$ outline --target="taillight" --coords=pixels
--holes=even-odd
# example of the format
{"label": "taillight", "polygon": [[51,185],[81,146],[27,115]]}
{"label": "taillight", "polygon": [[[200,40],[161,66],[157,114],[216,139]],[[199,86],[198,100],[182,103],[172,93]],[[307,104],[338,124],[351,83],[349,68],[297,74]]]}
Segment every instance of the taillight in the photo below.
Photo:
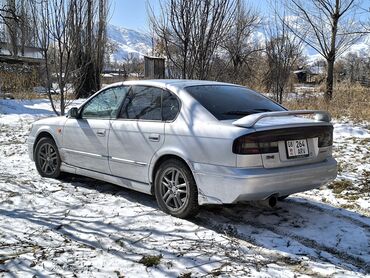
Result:
{"label": "taillight", "polygon": [[329,132],[329,130],[319,135],[318,140],[318,147],[325,147],[332,146],[333,142],[333,132],[331,129]]}
{"label": "taillight", "polygon": [[258,154],[260,153],[259,149],[258,142],[255,142],[247,137],[248,136],[242,136],[235,140],[233,146],[233,153],[238,154]]}
{"label": "taillight", "polygon": [[278,142],[258,142],[254,140],[254,139],[247,136],[243,136],[238,138],[234,141],[233,148],[233,153],[238,154],[259,154],[270,153],[274,153],[278,152]]}
{"label": "taillight", "polygon": [[276,153],[278,152],[278,142],[281,141],[296,140],[314,138],[318,138],[318,147],[325,147],[333,145],[333,127],[329,125],[327,126],[312,126],[288,128],[274,129],[254,132],[240,137],[235,140],[233,144],[233,153],[238,154],[253,154]]}

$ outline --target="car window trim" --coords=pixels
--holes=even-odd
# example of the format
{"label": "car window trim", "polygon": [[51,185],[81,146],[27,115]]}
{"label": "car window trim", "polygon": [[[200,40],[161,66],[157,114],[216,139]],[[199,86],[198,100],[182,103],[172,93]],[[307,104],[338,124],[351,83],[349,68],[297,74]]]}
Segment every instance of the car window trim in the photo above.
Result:
{"label": "car window trim", "polygon": [[221,120],[219,119],[196,99],[191,93],[187,91],[187,88],[195,87],[199,87],[208,86],[208,87],[213,86],[219,86],[232,87],[236,87],[246,89],[258,94],[267,100],[271,101],[272,102],[280,107],[285,111],[288,111],[288,109],[281,104],[274,100],[270,98],[259,92],[253,90],[244,86],[236,84],[200,84],[198,85],[190,85],[183,88],[189,95],[192,98],[209,112],[213,117],[219,121],[232,120],[230,119],[225,119]]}
{"label": "car window trim", "polygon": [[[240,85],[234,84],[236,85],[228,84],[213,85],[207,84],[202,84],[200,85],[191,85],[184,87],[185,92],[187,88],[195,87],[208,86],[221,86],[236,87],[243,88],[251,91],[257,93],[266,99],[273,102],[279,106],[286,111],[289,110],[276,101],[272,99],[257,91],[255,91],[249,88]],[[188,94],[198,102],[189,92]]]}
{"label": "car window trim", "polygon": [[178,110],[176,116],[171,120],[169,120],[163,121],[163,93],[162,96],[162,121],[166,123],[170,123],[175,121],[180,113],[181,108],[182,106],[182,102],[178,96],[174,93],[168,89],[167,88],[162,90],[165,91],[174,96],[175,96],[176,99],[178,104]]}
{"label": "car window trim", "polygon": [[[182,107],[182,103],[180,99],[176,94],[169,90],[169,89],[158,86],[148,85],[134,84],[136,85],[128,85],[131,87],[123,100],[116,118],[114,119],[122,121],[125,120],[134,121],[153,122],[170,123],[175,121],[180,113],[181,107]],[[178,110],[176,116],[171,120],[164,121],[163,118],[163,91],[161,94],[161,120],[140,119],[132,119],[124,118],[120,117],[122,110],[125,106],[123,105],[128,94],[132,88],[134,86],[139,86],[150,87],[160,89],[169,93],[175,97],[178,103]]]}
{"label": "car window trim", "polygon": [[[130,85],[118,84],[120,85],[112,86],[108,87],[103,89],[90,97],[78,110],[78,115],[77,119],[92,119],[105,120],[109,120],[116,119],[119,113],[117,113],[115,117],[104,118],[96,117],[82,117],[82,113],[86,105],[87,105],[96,97],[105,92],[108,90],[123,87],[129,87],[129,89],[127,93],[130,91],[131,87],[131,85]],[[127,94],[126,95],[121,102],[121,103],[118,110],[116,111],[120,111],[121,106],[122,106]]]}
{"label": "car window trim", "polygon": [[[124,110],[124,103],[126,98],[128,94],[127,94],[122,103],[122,106],[117,115],[117,119],[124,120],[138,120],[143,121],[143,120],[147,121],[156,122],[163,122],[162,107],[162,103],[163,95],[161,92],[161,120],[142,119],[131,119],[127,118],[127,119],[119,117],[121,115],[122,111],[123,108]],[[148,85],[144,85],[137,84],[133,85],[130,85],[130,88],[129,92],[131,91],[134,86],[139,86],[153,88],[158,88],[163,90],[164,89],[157,87]]]}
{"label": "car window trim", "polygon": [[123,86],[127,86],[129,88],[125,96],[121,102],[120,106],[119,107],[118,112],[115,117],[115,118],[110,119],[112,120],[120,119],[119,116],[121,114],[123,107],[123,106],[128,95],[132,89],[132,85],[120,85]]}

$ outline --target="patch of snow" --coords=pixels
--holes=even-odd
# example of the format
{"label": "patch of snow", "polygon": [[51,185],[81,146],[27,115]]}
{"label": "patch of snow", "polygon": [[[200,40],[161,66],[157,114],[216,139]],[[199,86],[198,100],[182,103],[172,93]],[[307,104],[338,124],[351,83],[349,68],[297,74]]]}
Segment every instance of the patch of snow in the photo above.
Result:
{"label": "patch of snow", "polygon": [[[370,271],[369,244],[370,240],[369,197],[366,193],[350,203],[327,187],[293,195],[284,202],[278,203],[277,209],[267,209],[245,204],[221,207],[204,207],[198,216],[191,220],[183,220],[172,217],[159,210],[153,197],[89,178],[71,175],[61,179],[42,178],[37,172],[33,162],[28,159],[26,142],[31,122],[39,118],[53,115],[47,100],[18,101],[0,100],[0,273],[4,277],[62,276],[95,277],[176,277],[188,275],[192,277],[247,277],[365,277]],[[369,146],[363,143],[370,131],[364,126],[336,122],[334,153],[339,162],[349,162],[338,178],[350,177],[355,185],[360,183],[359,165],[370,165]],[[140,262],[147,255],[159,257],[158,266],[147,267]],[[339,206],[354,204],[354,208],[344,209]]]}
{"label": "patch of snow", "polygon": [[341,137],[349,137],[366,138],[370,138],[370,134],[368,129],[366,127],[355,125],[352,123],[335,123],[334,126],[334,138],[337,139]]}

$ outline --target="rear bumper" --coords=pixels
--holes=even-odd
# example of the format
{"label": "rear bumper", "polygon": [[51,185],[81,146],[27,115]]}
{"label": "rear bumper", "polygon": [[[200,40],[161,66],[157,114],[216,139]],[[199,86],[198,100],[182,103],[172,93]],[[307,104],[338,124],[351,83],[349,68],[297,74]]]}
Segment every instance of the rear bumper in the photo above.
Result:
{"label": "rear bumper", "polygon": [[283,196],[316,188],[334,179],[337,174],[337,163],[335,159],[331,157],[319,163],[272,169],[258,168],[238,168],[226,167],[195,163],[193,165],[194,176],[198,186],[199,194],[199,204],[218,204],[235,203],[243,201],[264,200],[272,195]]}

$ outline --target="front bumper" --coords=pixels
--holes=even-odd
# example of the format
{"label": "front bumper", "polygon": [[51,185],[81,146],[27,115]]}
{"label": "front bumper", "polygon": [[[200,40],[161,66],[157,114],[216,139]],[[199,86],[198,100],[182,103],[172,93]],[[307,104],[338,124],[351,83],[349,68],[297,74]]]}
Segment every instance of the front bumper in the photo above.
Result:
{"label": "front bumper", "polygon": [[237,168],[218,166],[206,164],[193,163],[193,170],[195,179],[197,183],[199,192],[198,199],[200,205],[207,204],[220,204],[235,203],[245,201],[263,200],[273,195],[279,197],[316,188],[334,179],[337,174],[337,163],[335,159],[331,157],[323,161],[318,163],[287,167],[270,169],[262,168]]}

